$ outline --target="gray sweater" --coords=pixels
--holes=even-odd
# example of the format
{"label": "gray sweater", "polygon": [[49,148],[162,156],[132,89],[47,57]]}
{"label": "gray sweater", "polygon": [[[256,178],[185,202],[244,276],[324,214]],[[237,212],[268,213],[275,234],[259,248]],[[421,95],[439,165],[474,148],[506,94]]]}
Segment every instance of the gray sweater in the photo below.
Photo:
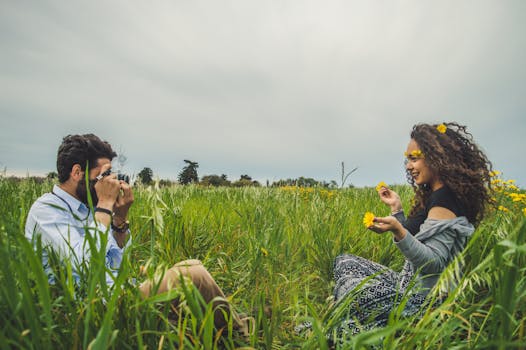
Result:
{"label": "gray sweater", "polygon": [[402,241],[394,242],[406,258],[406,265],[404,268],[410,267],[413,272],[419,270],[423,289],[431,289],[436,283],[440,275],[446,267],[465,247],[469,238],[473,233],[475,228],[464,216],[446,220],[426,219],[420,228],[420,230],[414,237],[408,230],[406,235]]}

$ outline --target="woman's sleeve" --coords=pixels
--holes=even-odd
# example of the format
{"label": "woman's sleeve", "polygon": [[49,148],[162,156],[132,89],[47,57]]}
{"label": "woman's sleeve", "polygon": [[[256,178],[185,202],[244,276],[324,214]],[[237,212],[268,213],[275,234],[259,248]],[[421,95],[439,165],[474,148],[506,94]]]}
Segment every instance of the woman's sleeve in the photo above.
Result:
{"label": "woman's sleeve", "polygon": [[454,230],[445,228],[444,230],[438,232],[424,242],[417,240],[408,230],[405,238],[395,243],[396,245],[404,255],[417,269],[421,269],[422,273],[441,273],[449,263],[451,259],[451,249],[455,241],[456,235]]}

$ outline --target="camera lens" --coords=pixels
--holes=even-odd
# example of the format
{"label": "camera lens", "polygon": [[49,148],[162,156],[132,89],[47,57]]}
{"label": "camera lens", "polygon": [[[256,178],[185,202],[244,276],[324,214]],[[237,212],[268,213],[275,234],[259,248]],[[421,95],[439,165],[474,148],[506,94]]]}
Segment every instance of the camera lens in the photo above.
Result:
{"label": "camera lens", "polygon": [[128,175],[120,173],[117,174],[117,179],[120,180],[125,181],[123,182],[129,183],[130,179],[130,177]]}

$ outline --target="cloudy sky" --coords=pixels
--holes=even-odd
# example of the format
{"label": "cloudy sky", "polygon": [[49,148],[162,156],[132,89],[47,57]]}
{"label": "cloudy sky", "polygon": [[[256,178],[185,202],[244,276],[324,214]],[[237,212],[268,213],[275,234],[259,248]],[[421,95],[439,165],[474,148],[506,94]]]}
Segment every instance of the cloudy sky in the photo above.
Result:
{"label": "cloudy sky", "polygon": [[158,177],[175,179],[187,159],[199,162],[199,175],[225,173],[232,181],[244,173],[263,181],[302,176],[339,181],[342,161],[348,168],[359,167],[349,181],[358,186],[404,182],[403,155],[413,123],[455,121],[465,124],[504,177],[526,187],[524,152],[526,133],[526,1],[368,1],[243,0],[233,1],[47,1],[6,1],[0,1],[0,168],[10,173],[36,175],[54,171],[57,147],[65,134],[94,132],[128,157],[123,170],[133,174],[150,166]]}

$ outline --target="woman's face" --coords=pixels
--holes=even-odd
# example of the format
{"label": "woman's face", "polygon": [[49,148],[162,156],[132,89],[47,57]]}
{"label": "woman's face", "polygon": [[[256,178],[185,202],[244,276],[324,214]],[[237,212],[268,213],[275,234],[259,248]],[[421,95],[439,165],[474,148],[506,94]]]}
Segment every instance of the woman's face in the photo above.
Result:
{"label": "woman's face", "polygon": [[406,153],[407,157],[406,165],[406,169],[410,174],[414,180],[414,182],[418,185],[428,184],[433,191],[443,186],[437,175],[430,167],[428,167],[425,161],[425,155],[421,151],[419,146],[415,140],[411,139],[407,147]]}

